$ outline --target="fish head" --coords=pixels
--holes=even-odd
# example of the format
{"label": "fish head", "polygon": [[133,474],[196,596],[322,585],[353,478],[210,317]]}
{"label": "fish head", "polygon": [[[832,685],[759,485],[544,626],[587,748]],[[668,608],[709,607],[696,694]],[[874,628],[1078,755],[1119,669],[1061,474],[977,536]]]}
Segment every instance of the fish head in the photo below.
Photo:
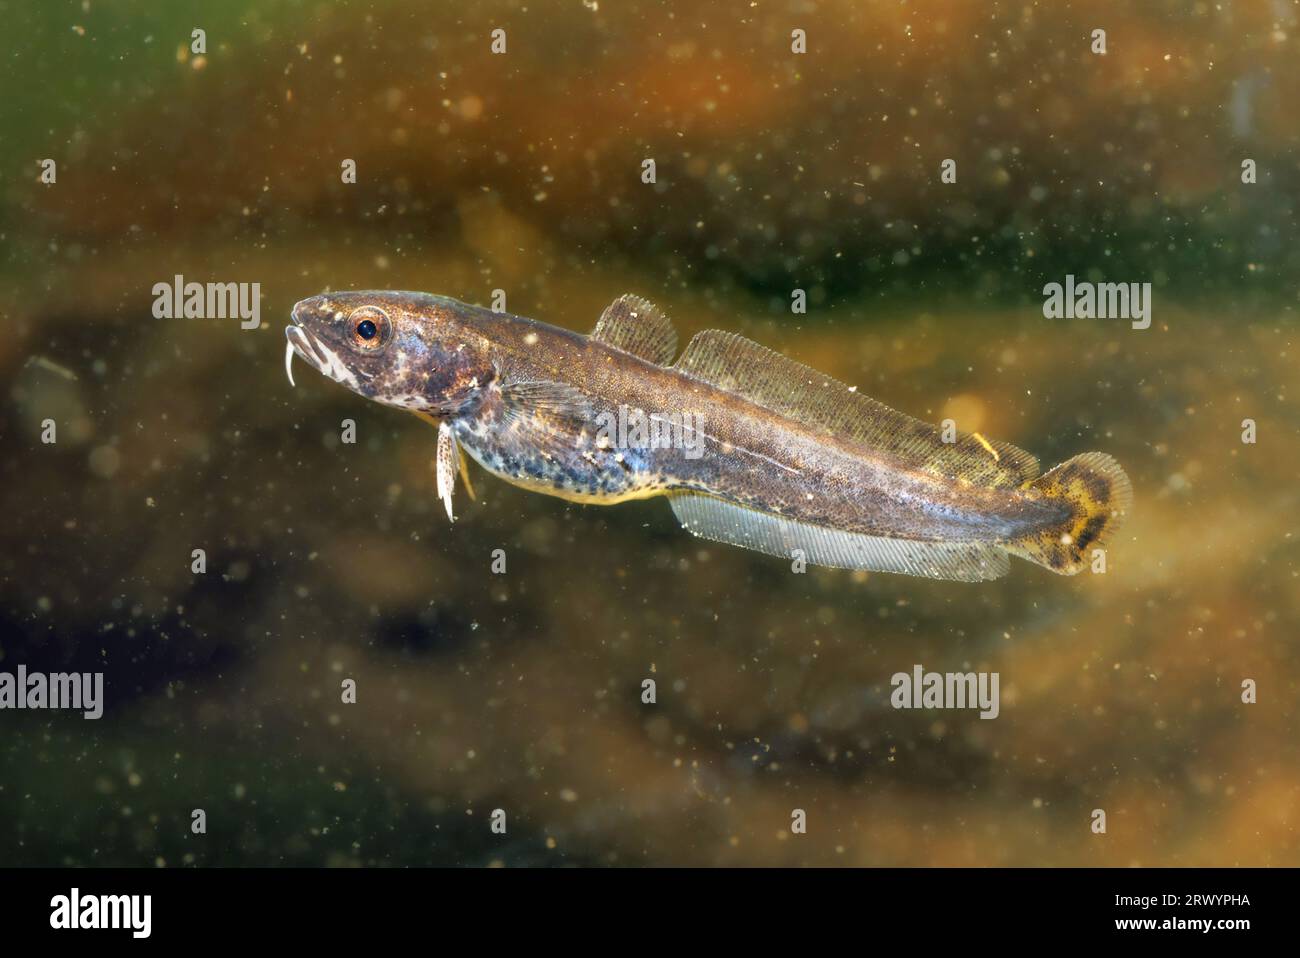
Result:
{"label": "fish head", "polygon": [[480,336],[474,335],[468,307],[449,299],[422,293],[386,291],[354,291],[321,294],[298,302],[292,310],[292,323],[286,327],[286,370],[292,385],[292,362],[295,355],[323,375],[365,397],[384,404],[444,418],[465,412],[492,380],[494,370]]}

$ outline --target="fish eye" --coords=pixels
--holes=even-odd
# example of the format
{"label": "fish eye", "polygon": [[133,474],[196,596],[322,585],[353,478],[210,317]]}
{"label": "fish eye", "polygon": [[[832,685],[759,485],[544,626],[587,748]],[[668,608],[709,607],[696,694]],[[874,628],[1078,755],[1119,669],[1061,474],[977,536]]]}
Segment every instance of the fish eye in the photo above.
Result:
{"label": "fish eye", "polygon": [[391,331],[391,321],[383,310],[373,306],[363,306],[353,311],[348,318],[353,344],[361,350],[372,350],[380,347],[388,341]]}

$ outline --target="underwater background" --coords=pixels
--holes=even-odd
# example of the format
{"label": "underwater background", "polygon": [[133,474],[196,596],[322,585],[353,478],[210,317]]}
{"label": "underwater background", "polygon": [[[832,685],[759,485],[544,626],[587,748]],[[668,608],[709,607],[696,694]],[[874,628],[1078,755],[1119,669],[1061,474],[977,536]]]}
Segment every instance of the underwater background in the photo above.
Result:
{"label": "underwater background", "polygon": [[[1300,5],[1282,0],[1220,3],[573,2],[0,2],[0,380],[0,669],[105,672],[105,714],[96,722],[68,712],[0,711],[0,865],[1300,865],[1300,444],[1296,323],[1300,299]],[[283,328],[293,302],[327,289],[418,289],[485,304],[502,288],[512,312],[587,333],[608,301],[630,291],[663,306],[685,338],[707,327],[738,331],[916,417],[1013,442],[1052,464],[1091,449],[1114,454],[1134,481],[1135,509],[1108,549],[1106,574],[1062,578],[1018,560],[1007,578],[977,585],[810,568],[692,538],[655,499],[600,510],[533,495],[471,469],[478,495],[449,526],[433,487],[434,430],[416,418],[367,402],[299,365],[296,390],[285,381]],[[892,709],[890,676],[913,669],[999,672],[1001,715]],[[260,329],[222,319],[155,319],[152,287],[181,273],[188,281],[261,283]],[[1043,317],[1043,286],[1069,276],[1092,281],[1152,283],[1152,323]],[[807,834],[791,833],[792,809],[807,811]],[[807,291],[807,314],[791,313],[792,290]],[[488,829],[495,808],[508,814],[506,835]],[[191,833],[193,809],[206,810],[207,834]]]}

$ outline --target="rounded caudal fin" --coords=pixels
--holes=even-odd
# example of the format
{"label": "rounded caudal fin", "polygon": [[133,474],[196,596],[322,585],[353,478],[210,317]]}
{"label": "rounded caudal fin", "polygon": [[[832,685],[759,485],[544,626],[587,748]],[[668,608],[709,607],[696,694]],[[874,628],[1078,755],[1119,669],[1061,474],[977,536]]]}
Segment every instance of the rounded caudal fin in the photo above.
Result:
{"label": "rounded caudal fin", "polygon": [[1057,466],[1034,481],[1031,487],[1047,498],[1063,501],[1071,507],[1069,517],[1057,525],[1025,536],[1007,544],[1007,551],[1046,567],[1057,574],[1073,575],[1089,564],[1095,550],[1113,534],[1132,507],[1132,486],[1121,466],[1109,455],[1093,452],[1076,456]]}

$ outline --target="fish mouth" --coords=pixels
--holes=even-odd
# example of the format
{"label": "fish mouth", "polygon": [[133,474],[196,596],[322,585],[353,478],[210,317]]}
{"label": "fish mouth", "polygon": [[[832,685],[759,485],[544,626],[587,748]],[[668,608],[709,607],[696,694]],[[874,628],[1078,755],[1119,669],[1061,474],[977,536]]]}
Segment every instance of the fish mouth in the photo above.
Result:
{"label": "fish mouth", "polygon": [[295,315],[295,324],[286,326],[285,331],[286,340],[285,369],[291,386],[296,386],[293,376],[292,363],[295,354],[318,372],[328,375],[332,366],[315,339],[303,329]]}
{"label": "fish mouth", "polygon": [[286,373],[291,385],[295,385],[292,372],[292,361],[296,354],[320,374],[355,391],[360,391],[360,379],[370,380],[373,374],[349,367],[338,354],[323,343],[320,338],[307,330],[301,314],[305,301],[296,304],[291,313],[292,324],[285,327],[286,344],[285,363]]}

